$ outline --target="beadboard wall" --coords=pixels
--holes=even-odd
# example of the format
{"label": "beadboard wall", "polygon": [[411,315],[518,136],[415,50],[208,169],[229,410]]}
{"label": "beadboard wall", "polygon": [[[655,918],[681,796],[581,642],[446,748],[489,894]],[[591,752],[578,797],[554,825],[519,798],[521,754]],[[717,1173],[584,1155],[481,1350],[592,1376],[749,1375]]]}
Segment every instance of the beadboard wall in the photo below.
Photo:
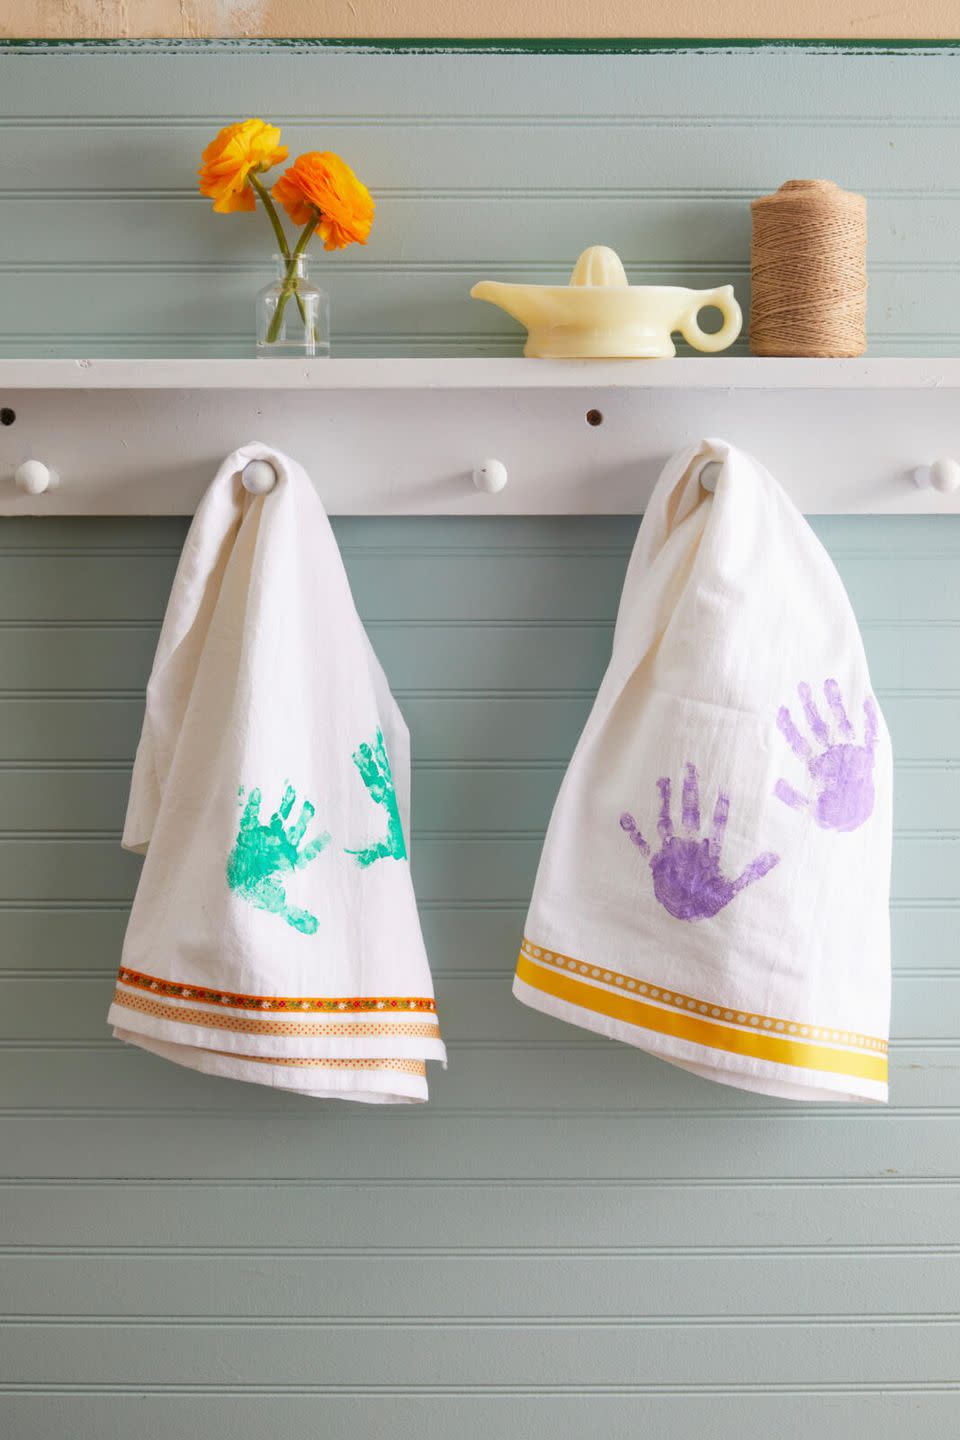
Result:
{"label": "beadboard wall", "polygon": [[[411,725],[415,755],[413,866],[451,1060],[432,1073],[429,1107],[392,1113],[309,1101],[197,1075],[111,1041],[103,1023],[138,865],[117,844],[147,675],[186,520],[2,521],[0,533],[0,1434],[16,1440],[536,1440],[637,1435],[656,1440],[954,1439],[960,1430],[960,525],[943,519],[816,520],[855,604],[897,753],[891,1108],[797,1106],[727,1090],[535,1014],[511,1000],[510,975],[549,808],[604,666],[635,520],[340,521],[336,524],[358,604]],[[464,297],[479,275],[561,277],[583,244],[607,240],[647,279],[747,287],[748,197],[794,175],[828,175],[871,195],[872,352],[946,355],[960,350],[960,189],[953,169],[960,116],[960,55],[779,50],[591,55],[399,54],[249,46],[0,50],[0,352],[8,354],[245,354],[265,238],[260,217],[215,218],[191,189],[198,149],[222,121],[256,111],[282,122],[291,146],[340,149],[370,183],[381,205],[372,246],[327,261],[340,354],[511,354],[517,335],[507,318]]]}
{"label": "beadboard wall", "polygon": [[0,47],[0,349],[6,355],[250,354],[254,290],[273,277],[271,232],[262,214],[216,217],[194,188],[200,150],[223,122],[253,112],[280,122],[291,151],[328,147],[346,156],[377,197],[380,208],[369,246],[313,260],[333,291],[337,354],[518,354],[523,332],[497,308],[468,298],[472,282],[483,277],[564,282],[583,247],[601,241],[618,249],[633,279],[706,288],[732,281],[745,305],[749,298],[749,199],[794,176],[827,175],[870,199],[871,354],[960,354],[960,181],[956,172],[960,49],[840,52],[787,48],[588,54],[381,53],[295,44],[144,44]]}

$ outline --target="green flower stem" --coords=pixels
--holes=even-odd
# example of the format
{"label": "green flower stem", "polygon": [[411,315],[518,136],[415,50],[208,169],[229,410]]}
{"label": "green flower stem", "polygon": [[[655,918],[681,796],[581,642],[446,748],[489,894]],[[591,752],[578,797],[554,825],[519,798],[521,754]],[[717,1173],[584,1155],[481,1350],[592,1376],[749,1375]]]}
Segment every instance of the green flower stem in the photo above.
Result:
{"label": "green flower stem", "polygon": [[[259,179],[255,171],[251,171],[248,177],[262,204],[267,214],[275,234],[280,252],[288,267],[290,263],[290,251],[285,232],[274,203],[268,189]],[[301,298],[298,293],[296,298],[301,319],[306,325],[306,312]]]}
{"label": "green flower stem", "polygon": [[276,309],[267,334],[267,343],[275,343],[279,335],[287,302],[296,289],[297,277],[297,265],[316,229],[319,218],[315,212],[310,221],[305,225],[289,258],[286,274],[282,285]]}
{"label": "green flower stem", "polygon": [[251,171],[248,178],[259,197],[269,218],[275,234],[280,251],[285,261],[289,264],[290,256],[289,247],[283,227],[269,192],[257,176],[256,172]]}

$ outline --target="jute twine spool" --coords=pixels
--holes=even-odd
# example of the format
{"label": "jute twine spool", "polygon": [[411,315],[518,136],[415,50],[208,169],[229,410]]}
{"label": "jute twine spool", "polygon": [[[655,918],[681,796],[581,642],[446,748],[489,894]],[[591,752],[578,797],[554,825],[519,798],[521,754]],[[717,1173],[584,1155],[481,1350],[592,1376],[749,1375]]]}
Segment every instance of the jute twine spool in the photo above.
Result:
{"label": "jute twine spool", "polygon": [[750,348],[755,355],[845,357],[861,355],[866,349],[866,199],[825,180],[789,180],[773,194],[752,201],[752,293],[749,328]]}

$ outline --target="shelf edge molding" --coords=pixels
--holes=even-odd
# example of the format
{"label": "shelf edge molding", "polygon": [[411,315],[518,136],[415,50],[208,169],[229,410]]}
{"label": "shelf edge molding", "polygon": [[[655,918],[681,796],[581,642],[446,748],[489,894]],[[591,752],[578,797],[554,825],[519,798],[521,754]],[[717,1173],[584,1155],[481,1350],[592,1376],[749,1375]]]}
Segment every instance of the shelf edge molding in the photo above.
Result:
{"label": "shelf edge molding", "polygon": [[519,358],[243,359],[71,359],[0,359],[0,390],[95,389],[122,390],[158,389],[327,390],[448,389],[717,389],[960,389],[960,358],[905,358],[807,359],[716,356],[652,360],[548,360]]}

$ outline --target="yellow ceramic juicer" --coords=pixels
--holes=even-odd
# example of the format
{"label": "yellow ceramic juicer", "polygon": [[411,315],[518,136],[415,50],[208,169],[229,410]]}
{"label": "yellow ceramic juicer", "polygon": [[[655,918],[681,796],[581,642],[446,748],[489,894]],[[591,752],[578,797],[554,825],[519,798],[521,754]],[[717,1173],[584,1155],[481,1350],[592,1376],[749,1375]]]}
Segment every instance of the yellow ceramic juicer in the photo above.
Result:
{"label": "yellow ceramic juicer", "polygon": [[[675,356],[672,332],[679,332],[691,347],[707,352],[723,351],[735,341],[742,327],[742,314],[731,285],[697,291],[675,286],[630,286],[620,257],[609,247],[593,246],[581,253],[567,285],[541,285],[481,281],[472,287],[471,296],[498,305],[528,328],[525,356],[541,358],[650,358]],[[699,311],[706,306],[716,307],[723,315],[723,327],[713,334],[701,330],[698,320]]]}

